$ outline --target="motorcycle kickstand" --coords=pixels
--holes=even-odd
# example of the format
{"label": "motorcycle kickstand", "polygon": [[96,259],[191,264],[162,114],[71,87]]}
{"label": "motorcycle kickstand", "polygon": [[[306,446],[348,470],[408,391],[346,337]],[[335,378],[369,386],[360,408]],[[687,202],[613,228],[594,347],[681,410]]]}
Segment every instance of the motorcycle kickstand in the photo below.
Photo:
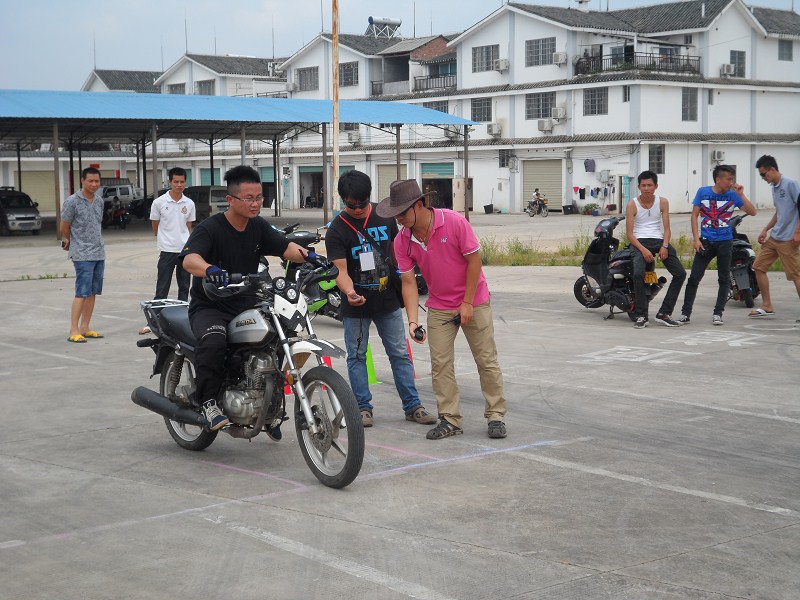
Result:
{"label": "motorcycle kickstand", "polygon": [[615,318],[615,314],[613,311],[613,306],[610,306],[609,310],[609,314],[602,319],[607,320],[613,319]]}

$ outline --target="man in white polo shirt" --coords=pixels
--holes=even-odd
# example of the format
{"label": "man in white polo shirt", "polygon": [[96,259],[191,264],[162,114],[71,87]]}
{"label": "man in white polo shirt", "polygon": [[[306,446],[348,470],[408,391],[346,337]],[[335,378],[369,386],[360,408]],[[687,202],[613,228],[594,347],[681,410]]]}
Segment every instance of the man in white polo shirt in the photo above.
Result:
{"label": "man in white polo shirt", "polygon": [[178,286],[178,300],[188,301],[190,274],[184,270],[178,258],[192,230],[193,223],[196,219],[195,206],[192,200],[183,195],[186,184],[186,171],[178,166],[168,171],[170,191],[154,200],[151,207],[150,218],[154,234],[157,238],[157,246],[160,252],[157,268],[157,279],[155,299],[168,298],[172,276],[174,270]]}

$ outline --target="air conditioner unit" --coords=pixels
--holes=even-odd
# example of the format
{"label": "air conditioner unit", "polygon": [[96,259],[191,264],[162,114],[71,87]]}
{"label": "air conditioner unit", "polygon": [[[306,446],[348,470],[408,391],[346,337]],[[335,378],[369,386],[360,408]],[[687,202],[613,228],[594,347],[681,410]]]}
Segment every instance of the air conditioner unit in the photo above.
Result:
{"label": "air conditioner unit", "polygon": [[733,64],[722,64],[720,70],[720,76],[732,76],[735,72],[735,68]]}
{"label": "air conditioner unit", "polygon": [[721,150],[712,150],[711,155],[711,160],[714,161],[724,161],[725,159],[725,152]]}
{"label": "air conditioner unit", "polygon": [[495,64],[495,70],[500,72],[504,72],[509,70],[510,63],[508,59],[498,59]]}
{"label": "air conditioner unit", "polygon": [[551,118],[556,119],[562,119],[566,118],[566,108],[557,106],[551,108]]}
{"label": "air conditioner unit", "polygon": [[289,91],[296,91],[297,89],[297,84],[294,82],[287,82],[286,85],[286,90]]}
{"label": "air conditioner unit", "polygon": [[538,119],[538,130],[542,132],[551,132],[553,129],[553,123],[552,119]]}
{"label": "air conditioner unit", "polygon": [[562,65],[567,63],[568,57],[567,52],[555,52],[552,56],[552,60],[553,64],[558,65]]}
{"label": "air conditioner unit", "polygon": [[502,126],[497,123],[487,123],[487,134],[495,137],[499,137],[502,133]]}
{"label": "air conditioner unit", "polygon": [[348,131],[347,135],[349,143],[358,143],[360,140],[360,132],[358,131]]}

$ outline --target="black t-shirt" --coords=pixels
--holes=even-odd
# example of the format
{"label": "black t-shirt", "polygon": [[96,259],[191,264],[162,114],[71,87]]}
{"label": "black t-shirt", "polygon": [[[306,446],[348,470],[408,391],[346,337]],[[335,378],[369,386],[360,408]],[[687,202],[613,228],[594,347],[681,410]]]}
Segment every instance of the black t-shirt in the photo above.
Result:
{"label": "black t-shirt", "polygon": [[[351,305],[343,297],[342,308],[343,316],[356,317],[388,314],[400,308],[396,293],[387,280],[391,271],[396,270],[392,263],[392,242],[399,230],[395,220],[380,217],[375,210],[375,204],[371,204],[371,209],[366,221],[355,219],[343,212],[334,219],[324,238],[329,260],[347,259],[347,271],[355,286],[355,291],[366,299],[363,305],[356,307]],[[375,270],[361,271],[360,254],[365,251],[373,251]],[[349,222],[357,231],[365,231],[371,239],[365,239],[343,221]],[[386,288],[380,292],[381,280]]]}
{"label": "black t-shirt", "polygon": [[[283,234],[275,230],[267,221],[260,217],[249,219],[244,231],[239,232],[229,223],[224,213],[217,213],[195,226],[181,253],[181,257],[195,253],[200,255],[207,262],[231,273],[252,274],[258,271],[260,257],[264,255],[281,256],[285,251],[289,243]],[[253,307],[256,299],[253,294],[242,294],[226,300],[210,301],[202,288],[203,277],[193,277],[189,311],[190,315],[203,308],[217,308],[234,314]]]}

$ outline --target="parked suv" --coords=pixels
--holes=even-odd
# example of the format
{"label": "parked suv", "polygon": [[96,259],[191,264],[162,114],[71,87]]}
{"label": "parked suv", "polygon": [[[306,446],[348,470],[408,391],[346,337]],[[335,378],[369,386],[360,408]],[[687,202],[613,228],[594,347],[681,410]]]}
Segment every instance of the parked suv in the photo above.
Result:
{"label": "parked suv", "polygon": [[104,201],[111,201],[116,197],[122,202],[123,206],[127,206],[132,201],[136,198],[136,191],[133,185],[111,185],[101,187],[98,191],[101,195]]}
{"label": "parked suv", "polygon": [[0,187],[0,235],[6,236],[15,231],[30,231],[33,235],[37,235],[41,232],[42,223],[40,214],[38,210],[38,203],[32,201],[28,195],[9,187]]}
{"label": "parked suv", "polygon": [[187,187],[184,191],[184,195],[192,199],[195,204],[197,222],[199,222],[215,213],[227,211],[228,206],[227,199],[227,188],[223,186],[195,186]]}

